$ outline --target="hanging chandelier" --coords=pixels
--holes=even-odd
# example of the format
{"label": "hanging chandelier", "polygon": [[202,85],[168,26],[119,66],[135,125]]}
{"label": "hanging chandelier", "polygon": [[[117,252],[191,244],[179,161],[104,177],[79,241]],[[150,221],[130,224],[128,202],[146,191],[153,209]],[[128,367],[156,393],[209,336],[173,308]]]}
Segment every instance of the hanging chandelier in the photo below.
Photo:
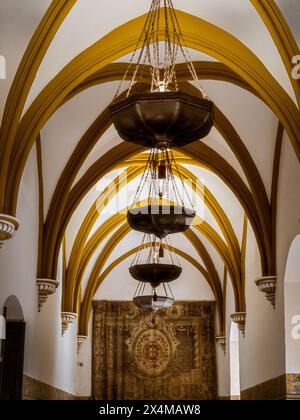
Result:
{"label": "hanging chandelier", "polygon": [[[122,139],[149,148],[157,148],[163,150],[167,148],[180,147],[205,137],[210,131],[213,125],[213,104],[200,86],[195,69],[183,36],[172,0],[152,0],[149,12],[127,69],[116,93],[114,102],[110,108],[110,114],[115,127]],[[176,63],[181,55],[193,80],[199,89],[199,96],[190,95],[180,91],[176,73]],[[150,93],[132,93],[134,85],[142,82],[150,71]],[[117,100],[124,84],[132,73],[125,99]]]}
{"label": "hanging chandelier", "polygon": [[133,299],[136,306],[142,309],[150,310],[155,312],[172,306],[174,301],[174,297],[169,283],[179,278],[182,272],[179,260],[173,256],[174,251],[168,240],[163,245],[163,240],[157,242],[154,235],[144,234],[142,243],[129,269],[131,275],[138,283]]}
{"label": "hanging chandelier", "polygon": [[[155,235],[156,237],[161,239],[170,234],[178,233],[182,233],[189,228],[196,214],[193,204],[188,191],[173,155],[172,150],[167,149],[163,150],[155,149],[151,149],[149,155],[145,168],[136,192],[132,205],[127,214],[127,219],[129,224],[133,230]],[[146,205],[139,205],[140,200],[146,191],[147,195],[146,200]],[[185,206],[186,201],[189,207]]]}

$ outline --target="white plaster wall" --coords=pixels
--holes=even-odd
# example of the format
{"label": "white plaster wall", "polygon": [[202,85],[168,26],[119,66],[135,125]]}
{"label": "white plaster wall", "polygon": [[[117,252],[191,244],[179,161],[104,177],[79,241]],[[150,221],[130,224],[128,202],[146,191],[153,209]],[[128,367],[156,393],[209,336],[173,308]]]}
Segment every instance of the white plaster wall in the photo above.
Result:
{"label": "white plaster wall", "polygon": [[[291,265],[288,264],[288,258],[292,243],[300,232],[300,166],[287,136],[285,136],[283,146],[281,168],[281,179],[279,187],[279,194],[278,198],[279,204],[279,208],[277,225],[278,233],[278,240],[277,247],[279,292],[281,297],[282,313],[285,305],[285,322],[286,358],[286,371],[289,373],[296,373],[300,372],[300,352],[299,341],[292,338],[292,317],[297,314],[300,315],[299,300],[299,274],[300,270],[299,259],[299,248],[296,243],[296,250],[297,256],[294,257],[294,261],[290,261]],[[298,273],[296,279],[294,273]],[[285,302],[282,301],[285,294]],[[292,370],[297,369],[297,371]]]}
{"label": "white plaster wall", "polygon": [[21,0],[1,0],[0,5],[0,55],[4,56],[6,60],[6,80],[0,79],[0,120],[4,107],[6,98],[19,64],[29,42],[36,28],[46,11],[52,0]]}
{"label": "white plaster wall", "polygon": [[240,362],[239,357],[240,359],[239,350],[239,332],[238,325],[231,321],[230,332],[229,346],[230,360],[230,396],[240,396]]}
{"label": "white plaster wall", "polygon": [[[272,174],[273,158],[278,120],[272,111],[267,107],[265,103],[252,94],[247,91],[227,82],[208,80],[202,82],[203,87],[213,101],[223,112],[232,124],[244,143],[259,170],[267,192],[270,197]],[[236,163],[233,167],[241,173]],[[222,152],[219,146],[215,150]],[[228,154],[224,154],[226,159]],[[231,160],[227,161],[231,164]]]}
{"label": "white plaster wall", "polygon": [[[90,88],[72,98],[54,113],[41,130],[42,149],[44,164],[45,215],[47,214],[56,185],[71,155],[82,136],[90,126],[101,113],[110,103],[117,85],[116,83],[107,83]],[[101,153],[108,151],[102,148]]]}
{"label": "white plaster wall", "polygon": [[[295,296],[291,294],[289,289],[292,283],[288,281],[293,280],[289,275],[287,263],[290,248],[294,239],[300,232],[300,166],[290,142],[285,134],[283,145],[280,178],[279,193],[278,200],[279,204],[277,225],[278,233],[277,251],[278,265],[278,293],[281,297],[280,301],[283,315],[284,317],[284,304],[285,306],[285,318],[286,362],[286,367],[285,369],[287,373],[296,373],[300,372],[300,362],[299,341],[292,338],[292,323],[291,315],[296,311],[300,316],[299,301],[295,300]],[[298,263],[298,277],[299,275],[299,250],[297,259]],[[285,302],[283,297],[286,293]],[[293,291],[297,294],[297,289]],[[292,370],[297,368],[297,372]]]}
{"label": "white plaster wall", "polygon": [[36,315],[33,341],[30,343],[31,363],[30,368],[32,373],[30,376],[37,378],[43,382],[70,393],[74,395],[76,392],[75,380],[76,376],[76,365],[77,359],[76,355],[77,335],[77,321],[70,325],[68,330],[62,338],[61,333],[61,284],[62,274],[61,269],[62,265],[60,256],[57,279],[60,283],[55,295],[50,297],[44,306],[40,314]]}
{"label": "white plaster wall", "polygon": [[300,251],[300,234],[294,240],[291,246],[284,278],[285,304],[285,326],[286,348],[286,373],[300,373],[300,291],[300,263],[299,259]]}
{"label": "white plaster wall", "polygon": [[17,216],[20,221],[20,227],[15,238],[10,241],[6,242],[0,252],[1,279],[0,284],[0,300],[1,314],[3,305],[8,296],[15,295],[19,300],[23,310],[26,323],[26,345],[24,369],[26,374],[31,374],[31,356],[27,349],[32,346],[32,342],[34,334],[34,327],[36,312],[36,289],[35,282],[36,276],[38,241],[38,187],[36,173],[37,173],[35,148],[33,149],[28,160],[22,179],[20,190],[20,194],[17,211]]}
{"label": "white plaster wall", "polygon": [[246,331],[245,339],[240,332],[240,362],[241,390],[245,390],[251,387],[277,377],[284,373],[284,331],[282,311],[282,306],[277,298],[275,311],[266,299],[265,294],[259,291],[254,281],[261,276],[259,253],[254,240],[254,232],[249,228],[247,244],[246,269],[246,304],[247,308]]}
{"label": "white plaster wall", "polygon": [[77,367],[76,382],[76,394],[83,397],[88,397],[92,395],[92,338],[93,316],[93,311],[91,311],[89,322],[88,331],[88,337],[86,341],[82,345],[80,351],[78,355]]}
{"label": "white plaster wall", "polygon": [[[216,345],[217,374],[218,390],[218,397],[230,397],[230,340],[231,314],[235,312],[235,306],[233,290],[230,277],[229,276],[227,280],[226,301],[226,323],[225,327],[226,341],[226,350],[225,355],[220,345]],[[218,334],[219,330],[216,330],[216,334]]]}
{"label": "white plaster wall", "polygon": [[[217,394],[218,398],[227,398],[230,394],[230,382],[229,361],[229,354],[227,346],[225,354],[220,344],[216,344],[216,353],[217,375]],[[217,334],[218,329],[215,333]],[[227,345],[228,346],[228,342]]]}
{"label": "white plaster wall", "polygon": [[[71,393],[75,393],[76,343],[76,325],[72,326],[63,339],[60,335],[60,327],[61,285],[53,297],[50,297],[44,306],[42,312],[38,315],[37,308],[36,275],[38,244],[38,188],[36,158],[35,148],[33,148],[23,174],[20,190],[17,212],[17,216],[20,221],[20,227],[15,238],[5,243],[0,253],[1,278],[0,283],[0,310],[2,314],[3,304],[8,296],[15,295],[19,300],[23,310],[26,328],[24,367],[24,374],[63,390]],[[57,279],[61,278],[60,272]]]}
{"label": "white plaster wall", "polygon": [[[260,276],[259,263],[257,247],[254,243],[252,229],[249,233],[247,244],[246,275],[247,314],[246,329],[246,337],[240,339],[241,375],[241,390],[246,389],[281,375],[286,371],[285,362],[285,350],[284,339],[285,335],[284,314],[284,276],[289,249],[293,239],[300,230],[299,220],[300,198],[300,179],[299,164],[287,136],[285,134],[283,144],[279,180],[277,227],[277,275],[276,307],[275,311],[267,301],[264,294],[259,292],[254,282],[255,278]],[[290,339],[290,345],[294,344]]]}
{"label": "white plaster wall", "polygon": [[275,0],[275,1],[280,9],[292,31],[295,38],[298,44],[299,44],[300,40],[300,29],[299,22],[300,8],[300,4],[298,0]]}

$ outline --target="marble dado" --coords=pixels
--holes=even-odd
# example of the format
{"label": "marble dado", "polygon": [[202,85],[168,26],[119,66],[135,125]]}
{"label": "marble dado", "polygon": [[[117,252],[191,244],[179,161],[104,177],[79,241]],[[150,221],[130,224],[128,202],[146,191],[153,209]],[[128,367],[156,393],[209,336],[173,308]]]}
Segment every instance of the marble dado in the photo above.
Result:
{"label": "marble dado", "polygon": [[23,378],[23,386],[22,399],[25,400],[88,400],[92,398],[86,397],[76,396],[56,388],[50,385],[46,384],[28,376],[24,375]]}
{"label": "marble dado", "polygon": [[278,377],[257,385],[241,392],[241,399],[244,400],[296,400],[300,399],[300,374],[285,374]]}
{"label": "marble dado", "polygon": [[299,399],[300,401],[300,374],[287,374],[286,377],[287,398],[288,400]]}
{"label": "marble dado", "polygon": [[[300,399],[300,374],[286,374],[255,386],[241,392],[241,400],[296,400]],[[90,397],[75,396],[66,392],[44,383],[25,375],[23,376],[23,400],[88,400],[92,398]],[[218,397],[218,400],[237,400],[240,398],[229,396],[227,397]]]}

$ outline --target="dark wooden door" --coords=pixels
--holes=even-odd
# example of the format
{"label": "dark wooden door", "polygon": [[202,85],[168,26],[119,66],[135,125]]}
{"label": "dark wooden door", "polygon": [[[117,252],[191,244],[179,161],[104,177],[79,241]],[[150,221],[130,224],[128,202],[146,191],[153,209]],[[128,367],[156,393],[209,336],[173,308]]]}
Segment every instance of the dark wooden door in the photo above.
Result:
{"label": "dark wooden door", "polygon": [[1,375],[0,400],[18,400],[22,399],[23,369],[25,335],[25,322],[15,321],[9,321],[8,319],[6,326],[6,340],[4,340],[3,359],[1,366]]}

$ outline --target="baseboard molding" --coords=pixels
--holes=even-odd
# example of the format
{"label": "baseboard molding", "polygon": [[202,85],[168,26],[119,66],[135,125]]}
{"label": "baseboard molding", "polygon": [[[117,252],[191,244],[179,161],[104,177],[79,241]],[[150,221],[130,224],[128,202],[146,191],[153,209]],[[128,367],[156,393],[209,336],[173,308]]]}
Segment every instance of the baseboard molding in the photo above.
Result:
{"label": "baseboard molding", "polygon": [[23,375],[23,386],[22,399],[25,400],[88,400],[92,397],[84,397],[76,396],[54,387],[50,385],[44,383],[26,375]]}

